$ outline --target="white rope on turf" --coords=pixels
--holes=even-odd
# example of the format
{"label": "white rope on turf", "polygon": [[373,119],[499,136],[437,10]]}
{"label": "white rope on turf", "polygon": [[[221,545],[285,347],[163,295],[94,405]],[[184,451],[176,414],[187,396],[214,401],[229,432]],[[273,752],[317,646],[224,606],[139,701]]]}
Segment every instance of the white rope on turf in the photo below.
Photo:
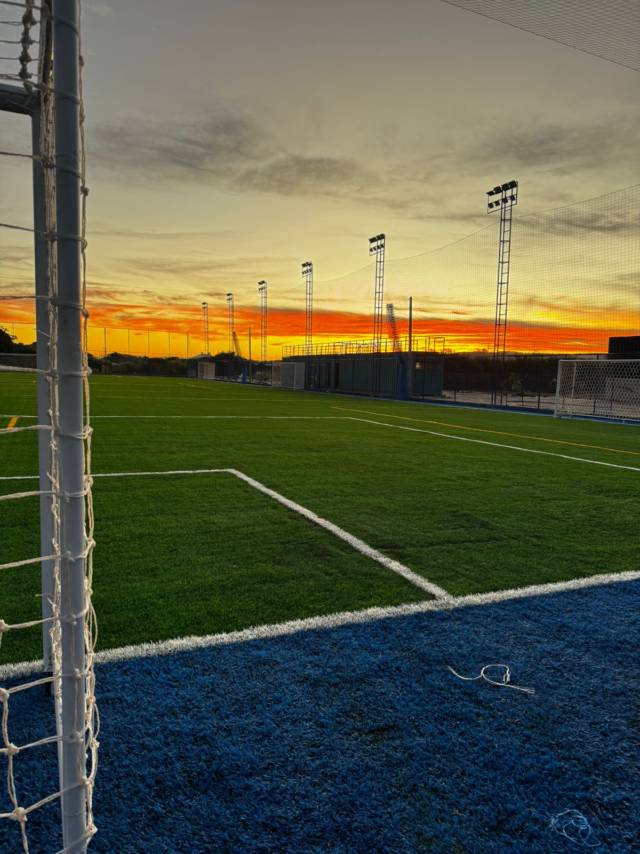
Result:
{"label": "white rope on turf", "polygon": [[[519,686],[511,683],[511,672],[508,665],[499,663],[491,663],[483,666],[477,676],[470,677],[462,675],[456,671],[453,667],[447,665],[447,668],[454,676],[463,681],[485,681],[489,684],[498,687],[507,687],[525,693],[533,695],[536,691],[532,688]],[[492,679],[487,673],[496,670],[501,674],[500,680]]]}

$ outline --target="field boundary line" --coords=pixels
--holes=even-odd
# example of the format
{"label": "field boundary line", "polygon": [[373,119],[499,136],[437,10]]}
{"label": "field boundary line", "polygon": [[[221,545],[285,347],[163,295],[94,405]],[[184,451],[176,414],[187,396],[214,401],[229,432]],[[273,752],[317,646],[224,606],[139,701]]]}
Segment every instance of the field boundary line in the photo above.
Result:
{"label": "field boundary line", "polygon": [[[447,591],[432,583],[403,564],[385,555],[362,540],[305,507],[289,499],[255,479],[236,469],[230,468],[214,468],[212,469],[194,469],[182,470],[93,473],[92,478],[142,477],[149,476],[166,476],[227,473],[233,476],[316,525],[326,530],[335,537],[344,541],[353,549],[389,570],[403,577],[412,584],[438,599],[447,600],[451,598]],[[3,477],[0,480],[37,479],[35,475]]]}
{"label": "field boundary line", "polygon": [[[197,414],[177,415],[173,414],[135,415],[97,415],[91,414],[91,420],[110,419],[194,419],[217,420],[231,419],[250,420],[329,420],[333,421],[338,420],[349,420],[349,416],[318,416],[314,415],[306,416],[262,415],[209,415]],[[22,415],[14,417],[34,419],[38,417],[34,415]],[[10,417],[7,415],[0,415],[0,417]]]}
{"label": "field boundary line", "polygon": [[484,445],[493,447],[509,449],[531,454],[548,456],[573,461],[636,472],[640,472],[640,467],[625,465],[599,460],[577,457],[556,452],[546,451],[538,449],[526,448],[509,444],[494,442],[449,434],[431,430],[412,427],[405,425],[392,424],[363,418],[357,418],[352,416],[351,420],[358,422],[408,431],[426,434],[459,441]]}
{"label": "field boundary line", "polygon": [[429,593],[438,599],[447,600],[451,598],[447,591],[414,572],[403,564],[383,554],[366,543],[333,523],[301,505],[291,500],[238,470],[234,469],[227,469],[230,473],[259,491],[331,533],[348,544],[355,550],[403,577],[411,583]]}
{"label": "field boundary line", "polygon": [[[452,611],[469,607],[482,607],[514,600],[547,596],[586,589],[640,580],[640,571],[604,574],[561,582],[554,582],[481,594],[474,594],[395,606],[375,607],[287,621],[228,632],[198,636],[190,636],[126,646],[100,651],[94,656],[97,664],[117,663],[139,658],[148,658],[215,647],[283,637],[315,630],[330,630],[352,625],[358,625],[385,619],[393,619],[434,612]],[[35,660],[0,666],[0,680],[16,678],[43,671],[43,661]]]}
{"label": "field boundary line", "polygon": [[566,445],[570,446],[631,455],[640,457],[640,451],[615,448],[546,437],[542,437],[478,427],[463,425],[431,419],[423,419],[386,413],[382,414],[374,411],[336,406],[331,407],[336,410],[369,414],[378,417],[389,418],[412,421],[416,423],[433,424],[462,430],[528,439],[535,441]]}

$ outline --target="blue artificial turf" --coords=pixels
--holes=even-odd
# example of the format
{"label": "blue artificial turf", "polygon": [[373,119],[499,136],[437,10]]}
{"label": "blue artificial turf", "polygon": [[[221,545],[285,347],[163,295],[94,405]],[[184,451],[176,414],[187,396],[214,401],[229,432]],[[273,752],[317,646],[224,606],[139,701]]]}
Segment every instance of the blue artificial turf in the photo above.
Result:
{"label": "blue artificial turf", "polygon": [[[630,583],[448,612],[422,615],[98,667],[97,678],[103,725],[95,811],[99,832],[91,849],[100,852],[346,852],[522,852],[542,854],[590,850],[549,828],[550,817],[564,809],[579,809],[593,825],[593,851],[637,852],[640,817],[640,585]],[[509,663],[514,683],[536,688],[535,697],[478,682],[460,683],[445,667],[449,664],[470,675],[490,661]],[[20,780],[37,781],[37,792],[54,784],[52,756],[44,748],[19,755]],[[12,733],[33,733],[48,701],[43,695],[13,699]],[[35,852],[56,851],[55,808],[29,820]],[[0,851],[20,851],[16,826],[0,824]]]}

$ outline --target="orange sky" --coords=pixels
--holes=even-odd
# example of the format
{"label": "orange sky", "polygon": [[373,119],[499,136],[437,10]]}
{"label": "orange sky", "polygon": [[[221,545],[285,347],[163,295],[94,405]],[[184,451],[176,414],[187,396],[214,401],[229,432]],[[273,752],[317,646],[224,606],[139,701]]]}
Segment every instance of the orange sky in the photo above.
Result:
{"label": "orange sky", "polygon": [[[245,351],[250,324],[258,353],[257,281],[269,281],[269,358],[278,359],[283,344],[302,342],[304,293],[299,263],[310,258],[315,269],[315,340],[370,338],[373,279],[367,238],[384,230],[388,240],[385,300],[394,302],[405,331],[407,296],[414,296],[416,334],[445,335],[452,350],[491,348],[498,221],[487,217],[486,189],[516,177],[520,188],[515,221],[508,349],[571,352],[603,351],[610,335],[638,332],[640,296],[638,240],[640,116],[636,73],[525,33],[487,20],[441,3],[407,0],[398,8],[381,0],[326,0],[321,4],[286,0],[252,3],[248,29],[246,3],[191,1],[188,17],[173,3],[157,0],[151,36],[146,5],[117,0],[87,3],[84,25],[88,206],[90,350],[102,354],[107,326],[107,351],[185,355],[188,332],[190,354],[203,350],[200,302],[210,302],[211,351],[227,347],[225,291],[236,295],[236,327]],[[0,158],[0,221],[28,228],[32,221],[31,164],[27,158]],[[28,232],[0,229],[0,296],[33,291],[33,238]],[[0,320],[23,341],[34,340],[32,302],[0,302]],[[22,116],[5,117],[2,150],[29,153],[30,128]],[[176,44],[187,45],[176,73]],[[498,38],[500,51],[486,51]]]}
{"label": "orange sky", "polygon": [[[107,327],[107,351],[130,352],[143,355],[150,349],[151,355],[166,356],[171,345],[171,355],[186,356],[188,332],[189,336],[189,354],[194,355],[204,350],[201,313],[198,308],[178,302],[166,301],[163,312],[145,303],[130,303],[125,305],[95,304],[90,309],[89,350],[101,356],[104,348],[104,328]],[[627,316],[617,315],[614,324],[610,319],[591,317],[588,325],[528,324],[511,321],[508,332],[508,350],[519,351],[578,353],[606,351],[608,336],[632,332],[637,318],[630,311]],[[445,336],[447,349],[458,351],[489,349],[492,343],[493,319],[424,319],[420,317],[414,320],[414,336]],[[321,310],[314,313],[314,341],[332,341],[371,338],[372,316],[362,313]],[[304,312],[274,307],[268,314],[268,357],[274,359],[280,358],[282,345],[304,343]],[[26,301],[2,302],[0,324],[6,326],[22,342],[32,342],[34,335],[31,302]],[[252,356],[259,356],[260,317],[257,309],[236,308],[235,326],[244,356],[248,355],[248,329],[252,327]],[[212,353],[226,350],[228,338],[226,307],[209,306],[209,346]],[[407,321],[403,318],[397,323],[400,335],[407,335]]]}

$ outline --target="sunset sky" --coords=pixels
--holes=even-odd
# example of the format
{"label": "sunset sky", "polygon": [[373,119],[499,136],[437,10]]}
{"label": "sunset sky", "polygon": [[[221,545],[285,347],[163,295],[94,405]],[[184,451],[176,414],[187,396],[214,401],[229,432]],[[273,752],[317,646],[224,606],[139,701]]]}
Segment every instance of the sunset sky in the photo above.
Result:
{"label": "sunset sky", "polygon": [[[388,240],[387,293],[404,319],[407,296],[414,296],[418,332],[446,335],[452,347],[475,350],[489,339],[494,297],[496,222],[487,220],[484,192],[496,183],[516,177],[520,182],[520,282],[514,256],[512,348],[548,349],[559,340],[575,351],[600,349],[608,334],[640,327],[638,190],[616,200],[569,208],[561,231],[555,218],[526,221],[531,216],[640,183],[640,116],[637,73],[433,0],[182,0],[88,0],[83,5],[89,206],[90,350],[102,352],[104,326],[108,326],[108,350],[126,350],[128,328],[133,351],[146,353],[148,329],[154,354],[185,353],[187,331],[192,354],[202,349],[200,303],[209,302],[213,351],[227,346],[225,292],[235,292],[237,331],[244,342],[250,324],[257,344],[258,279],[269,281],[269,356],[278,358],[282,344],[300,342],[304,326],[300,262],[311,258],[315,267],[315,334],[327,340],[370,337],[373,283],[367,250],[367,237],[384,230]],[[30,240],[0,229],[0,295],[32,292]],[[0,221],[30,224],[29,166],[0,158]],[[24,340],[33,339],[31,302],[0,302],[0,321]],[[28,149],[27,122],[3,115],[0,124],[0,148]],[[478,231],[456,247],[440,248]]]}

